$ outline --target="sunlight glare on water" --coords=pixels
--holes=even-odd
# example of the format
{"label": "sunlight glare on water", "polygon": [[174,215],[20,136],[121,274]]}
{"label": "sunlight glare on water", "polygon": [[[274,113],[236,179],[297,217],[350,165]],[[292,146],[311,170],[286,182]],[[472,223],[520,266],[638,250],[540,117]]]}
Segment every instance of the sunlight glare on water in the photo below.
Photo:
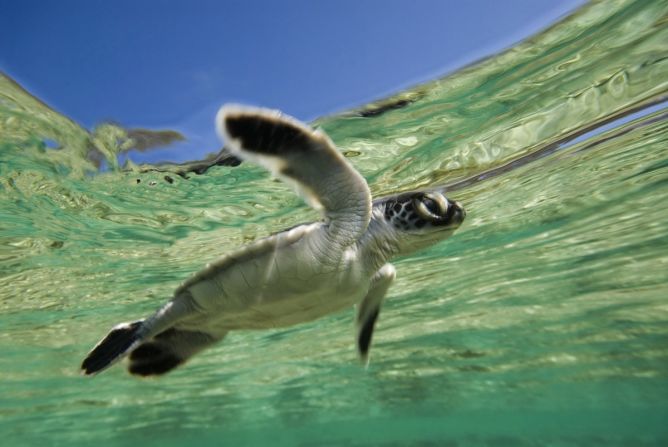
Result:
{"label": "sunlight glare on water", "polygon": [[[85,353],[115,323],[137,319],[163,303],[182,280],[222,254],[252,240],[318,216],[286,187],[255,166],[217,167],[188,178],[118,166],[115,155],[131,146],[123,129],[107,124],[90,133],[47,107],[5,76],[0,76],[0,330],[1,432],[7,445],[183,445],[384,445],[521,446],[668,445],[668,346],[668,112],[664,107],[570,145],[562,143],[617,116],[665,102],[668,94],[667,7],[665,2],[593,2],[543,33],[503,53],[455,73],[359,110],[317,121],[368,180],[375,197],[416,188],[444,188],[467,208],[468,219],[454,237],[436,247],[396,262],[398,273],[376,328],[370,368],[365,370],[355,359],[351,311],[285,330],[236,333],[163,379],[139,381],[118,366],[91,380],[80,376],[77,369]],[[98,172],[93,152],[105,156],[110,170]]]}

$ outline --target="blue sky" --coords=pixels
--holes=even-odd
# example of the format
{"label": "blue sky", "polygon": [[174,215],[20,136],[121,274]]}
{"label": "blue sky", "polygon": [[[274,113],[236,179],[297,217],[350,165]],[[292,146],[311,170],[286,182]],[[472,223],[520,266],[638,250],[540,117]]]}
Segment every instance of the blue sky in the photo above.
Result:
{"label": "blue sky", "polygon": [[260,1],[250,0],[113,0],[0,0],[0,68],[57,110],[89,128],[107,119],[129,127],[172,128],[183,132],[191,141],[155,153],[135,156],[139,161],[162,159],[178,160],[195,159],[219,148],[213,125],[215,113],[220,104],[232,101],[277,108],[306,121],[369,102],[446,73],[508,47],[542,29],[584,3],[580,0],[339,0],[335,1],[313,0]]}

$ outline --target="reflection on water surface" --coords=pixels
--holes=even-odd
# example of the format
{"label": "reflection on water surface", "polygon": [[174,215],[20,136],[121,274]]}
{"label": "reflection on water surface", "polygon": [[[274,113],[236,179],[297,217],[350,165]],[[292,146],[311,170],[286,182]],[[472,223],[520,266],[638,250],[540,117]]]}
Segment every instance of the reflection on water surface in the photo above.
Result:
{"label": "reflection on water surface", "polygon": [[[398,276],[379,321],[370,369],[360,368],[354,357],[351,312],[281,331],[233,333],[224,343],[162,380],[136,381],[118,367],[91,381],[78,377],[77,366],[90,345],[115,322],[136,318],[165,300],[180,281],[222,253],[263,235],[315,217],[287,188],[254,166],[219,166],[189,178],[117,167],[115,160],[128,136],[119,128],[102,128],[91,134],[46,107],[5,78],[0,78],[0,309],[2,316],[0,374],[4,383],[0,427],[11,445],[89,445],[93,440],[122,445],[138,442],[165,445],[239,443],[308,445],[665,445],[668,348],[668,254],[668,134],[665,107],[569,145],[557,144],[611,119],[665,100],[668,88],[666,6],[663,2],[596,2],[540,35],[500,55],[390,99],[389,103],[317,121],[367,178],[376,196],[422,187],[452,187],[451,195],[466,205],[468,219],[455,237],[429,251],[398,261]],[[107,159],[109,170],[99,174],[89,156],[92,146]]]}

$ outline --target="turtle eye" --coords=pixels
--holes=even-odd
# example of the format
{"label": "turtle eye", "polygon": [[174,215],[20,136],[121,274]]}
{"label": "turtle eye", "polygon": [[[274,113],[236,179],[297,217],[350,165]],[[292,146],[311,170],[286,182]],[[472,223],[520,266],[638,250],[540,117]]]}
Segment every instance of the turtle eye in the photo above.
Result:
{"label": "turtle eye", "polygon": [[442,221],[448,212],[449,204],[443,195],[435,192],[430,192],[420,195],[414,199],[414,206],[420,217],[432,222],[438,222]]}
{"label": "turtle eye", "polygon": [[428,197],[425,197],[422,201],[422,202],[429,212],[433,213],[434,214],[438,214],[439,212],[437,202],[432,199]]}

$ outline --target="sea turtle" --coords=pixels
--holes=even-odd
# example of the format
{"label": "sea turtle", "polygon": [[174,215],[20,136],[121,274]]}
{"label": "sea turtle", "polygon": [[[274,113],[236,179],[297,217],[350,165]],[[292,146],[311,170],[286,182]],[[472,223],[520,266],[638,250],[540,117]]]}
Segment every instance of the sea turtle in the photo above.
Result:
{"label": "sea turtle", "polygon": [[173,298],[148,318],[115,326],[90,352],[81,365],[83,374],[97,374],[129,354],[129,373],[145,376],[165,374],[195,354],[221,340],[231,330],[280,328],[312,320],[356,305],[356,343],[360,358],[367,364],[372,334],[384,297],[395,276],[395,269],[388,260],[429,246],[451,235],[461,224],[465,216],[463,207],[436,191],[415,191],[378,199],[373,202],[366,181],[344,158],[325,134],[277,111],[232,105],[221,107],[216,118],[219,133],[234,154],[263,166],[279,177],[295,185],[313,207],[324,209],[324,221],[301,225],[257,241],[210,264],[184,282],[175,290]]}

